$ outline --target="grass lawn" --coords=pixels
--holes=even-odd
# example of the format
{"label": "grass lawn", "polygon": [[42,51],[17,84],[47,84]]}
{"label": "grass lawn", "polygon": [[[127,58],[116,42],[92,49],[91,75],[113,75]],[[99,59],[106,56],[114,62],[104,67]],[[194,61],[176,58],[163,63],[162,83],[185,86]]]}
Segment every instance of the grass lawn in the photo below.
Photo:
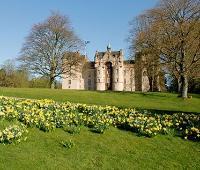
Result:
{"label": "grass lawn", "polygon": [[[52,132],[46,133],[34,128],[29,128],[28,138],[27,141],[14,145],[4,145],[0,144],[0,169],[79,169],[200,169],[200,143],[188,141],[186,141],[178,137],[160,135],[153,138],[138,137],[134,133],[120,130],[116,128],[111,128],[104,133],[106,134],[97,134],[84,127],[81,130],[80,134],[72,135],[60,129],[57,129]],[[61,141],[67,141],[71,139],[74,142],[75,146],[69,149],[66,148],[61,145]],[[1,123],[0,128],[4,126]]]}
{"label": "grass lawn", "polygon": [[162,93],[150,92],[146,93],[136,92],[132,93],[128,92],[107,92],[89,91],[67,90],[58,90],[30,88],[0,88],[0,95],[7,96],[20,97],[29,98],[42,99],[47,98],[62,102],[67,101],[78,103],[92,104],[103,105],[112,105],[124,107],[131,107],[143,109],[148,109],[159,110],[170,111],[195,112],[200,113],[200,95],[194,94],[192,95],[192,99],[183,100],[183,99],[177,97],[177,94],[167,93]]}
{"label": "grass lawn", "polygon": [[[28,139],[18,144],[0,144],[0,169],[60,169],[125,169],[200,169],[200,143],[182,139],[182,138],[170,135],[158,135],[152,138],[140,137],[136,134],[132,132],[118,129],[111,126],[104,134],[99,134],[92,132],[87,127],[82,127],[80,134],[72,135],[61,129],[57,129],[51,132],[44,132],[35,128],[28,128]],[[77,91],[71,90],[28,89],[0,88],[0,95],[40,99],[47,98],[53,99],[60,102],[67,101],[91,104],[108,105],[113,105],[127,107],[133,107],[150,109],[199,112],[200,108],[200,95],[194,95],[192,99],[188,100],[178,99],[176,94],[164,93],[136,93],[114,92]],[[0,119],[0,131],[9,125],[20,123],[16,121],[12,122]],[[61,143],[62,141],[71,141],[76,145],[67,150]]]}

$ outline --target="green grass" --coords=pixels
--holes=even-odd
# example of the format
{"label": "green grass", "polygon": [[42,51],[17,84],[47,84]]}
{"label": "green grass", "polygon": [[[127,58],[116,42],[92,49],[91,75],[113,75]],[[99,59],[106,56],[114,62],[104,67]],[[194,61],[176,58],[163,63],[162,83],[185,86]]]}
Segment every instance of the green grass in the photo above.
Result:
{"label": "green grass", "polygon": [[[138,137],[134,133],[120,130],[116,128],[111,128],[104,133],[106,134],[97,134],[90,131],[84,127],[78,135],[71,135],[58,128],[52,132],[46,133],[34,128],[29,128],[29,132],[27,141],[14,145],[4,145],[0,144],[0,169],[79,169],[200,169],[200,144],[193,142],[184,140],[178,137],[167,136],[157,136],[153,138]],[[68,141],[71,139],[75,145],[72,149],[67,149],[61,145],[61,141]]]}
{"label": "green grass", "polygon": [[151,92],[145,93],[137,92],[133,93],[127,92],[108,92],[88,91],[66,90],[54,90],[48,89],[16,88],[0,88],[0,95],[18,97],[30,98],[41,99],[47,98],[62,102],[68,101],[78,103],[92,104],[103,105],[113,105],[123,107],[131,107],[143,109],[148,109],[166,111],[195,112],[200,113],[200,95],[196,94],[192,95],[192,99],[183,100],[183,99],[177,97],[177,94],[167,93]]}
{"label": "green grass", "polygon": [[[29,128],[28,139],[19,144],[15,144],[6,145],[0,144],[0,169],[8,170],[13,169],[62,169],[110,169],[183,169],[200,169],[200,143],[184,140],[179,137],[168,135],[158,135],[152,138],[140,137],[133,132],[121,130],[113,127],[105,131],[105,134],[99,134],[92,132],[87,128],[82,127],[80,134],[72,135],[61,129],[57,129],[52,132],[46,133],[35,128]],[[38,89],[26,89],[4,88],[0,88],[0,95],[9,96],[40,99],[49,98],[58,101],[67,101],[91,104],[108,105],[113,105],[127,107],[135,107],[139,108],[163,110],[184,111],[199,112],[200,108],[200,95],[194,95],[192,99],[188,100],[178,99],[176,94],[164,93],[136,93],[114,92],[77,91],[73,90],[60,90]],[[0,131],[9,125],[18,123],[17,121],[11,122],[0,119]],[[76,145],[69,149],[62,146],[61,141],[71,141]]]}

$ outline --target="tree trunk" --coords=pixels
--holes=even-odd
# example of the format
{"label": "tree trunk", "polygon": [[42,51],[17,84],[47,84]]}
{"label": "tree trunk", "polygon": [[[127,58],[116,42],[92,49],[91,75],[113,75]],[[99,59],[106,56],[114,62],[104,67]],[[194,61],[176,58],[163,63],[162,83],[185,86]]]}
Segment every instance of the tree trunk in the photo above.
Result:
{"label": "tree trunk", "polygon": [[51,77],[50,80],[49,84],[51,89],[55,89],[55,82],[54,77]]}
{"label": "tree trunk", "polygon": [[186,75],[182,75],[184,76],[181,76],[182,85],[181,92],[181,97],[183,98],[187,98],[188,96],[188,80]]}
{"label": "tree trunk", "polygon": [[149,87],[150,85],[149,91],[153,92],[153,78],[150,76],[148,76],[149,82]]}
{"label": "tree trunk", "polygon": [[181,78],[178,78],[177,82],[178,88],[178,93],[181,93],[182,89],[182,85]]}
{"label": "tree trunk", "polygon": [[55,75],[56,67],[55,60],[54,56],[51,63],[50,76],[50,80],[49,84],[50,82],[50,87],[51,89],[55,89]]}
{"label": "tree trunk", "polygon": [[55,87],[55,79],[54,74],[55,76],[54,71],[54,69],[51,69],[50,79],[49,84],[51,89],[54,89]]}
{"label": "tree trunk", "polygon": [[181,54],[181,58],[180,71],[181,75],[180,73],[181,87],[181,97],[183,98],[187,98],[188,96],[188,80],[186,72],[185,56],[185,54],[184,46],[185,43],[182,39],[181,44],[181,51],[180,49]]}
{"label": "tree trunk", "polygon": [[160,79],[159,75],[156,75],[155,77],[155,81],[154,85],[155,83],[154,87],[154,91],[159,92],[161,91],[160,84]]}

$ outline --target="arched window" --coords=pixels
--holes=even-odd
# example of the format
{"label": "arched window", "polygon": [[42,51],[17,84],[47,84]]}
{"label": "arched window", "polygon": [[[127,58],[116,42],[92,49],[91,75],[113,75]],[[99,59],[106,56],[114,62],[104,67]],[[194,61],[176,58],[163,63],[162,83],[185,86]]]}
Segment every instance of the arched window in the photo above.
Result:
{"label": "arched window", "polygon": [[106,90],[112,90],[112,63],[110,62],[106,62],[105,65],[105,82]]}

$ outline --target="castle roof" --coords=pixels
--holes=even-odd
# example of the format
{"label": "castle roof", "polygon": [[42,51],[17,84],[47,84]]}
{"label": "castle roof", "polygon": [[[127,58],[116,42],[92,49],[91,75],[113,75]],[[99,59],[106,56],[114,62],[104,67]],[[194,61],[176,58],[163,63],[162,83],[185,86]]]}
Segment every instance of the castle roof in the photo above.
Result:
{"label": "castle roof", "polygon": [[[115,56],[120,56],[120,51],[112,51],[111,50],[110,55]],[[103,58],[103,56],[108,52],[98,52],[97,54],[98,58],[101,58],[99,59]]]}

